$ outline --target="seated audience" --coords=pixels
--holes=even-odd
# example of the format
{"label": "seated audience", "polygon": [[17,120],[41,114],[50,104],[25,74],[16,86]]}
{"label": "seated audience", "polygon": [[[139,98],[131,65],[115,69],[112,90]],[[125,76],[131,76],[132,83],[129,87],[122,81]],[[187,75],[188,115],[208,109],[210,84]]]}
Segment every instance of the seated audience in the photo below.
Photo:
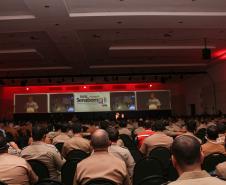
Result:
{"label": "seated audience", "polygon": [[206,143],[202,145],[202,150],[204,154],[204,156],[206,156],[213,153],[225,153],[225,149],[223,145],[218,143],[217,140],[218,136],[218,132],[217,127],[216,125],[212,125],[208,127],[207,128],[207,141]]}
{"label": "seated audience", "polygon": [[122,134],[123,134],[127,135],[131,137],[131,131],[127,128],[127,124],[126,120],[122,119],[120,120],[119,121],[119,130],[118,128],[120,136]]}
{"label": "seated audience", "polygon": [[143,120],[141,117],[138,121],[138,129],[137,127],[134,131],[134,134],[137,135],[141,132],[144,132],[145,130],[144,125],[145,125]]}
{"label": "seated audience", "polygon": [[202,142],[199,138],[194,135],[195,131],[196,133],[197,124],[195,120],[189,120],[186,124],[186,132],[182,135],[189,135],[195,137],[201,144]]}
{"label": "seated audience", "polygon": [[173,141],[173,138],[169,136],[168,136],[163,132],[165,129],[164,123],[161,121],[156,121],[153,126],[153,130],[156,132],[154,134],[146,138],[141,146],[140,150],[144,155],[148,156],[151,150],[155,148],[160,146],[163,147],[170,148]]}
{"label": "seated audience", "polygon": [[147,120],[148,121],[143,122],[145,123],[143,124],[145,129],[143,130],[145,131],[139,132],[139,133],[136,138],[137,138],[138,145],[138,149],[139,148],[142,146],[143,142],[145,139],[146,138],[154,134],[156,132],[152,131],[151,126],[151,122]]}
{"label": "seated audience", "polygon": [[28,160],[32,160],[33,159],[38,160],[44,163],[47,167],[49,171],[50,177],[51,179],[58,180],[60,179],[60,172],[61,168],[65,161],[63,159],[58,151],[55,146],[48,144],[45,143],[46,132],[47,131],[39,126],[35,126],[32,130],[32,136],[33,140],[32,144],[28,146],[22,150],[21,155],[24,159]]}
{"label": "seated audience", "polygon": [[1,132],[0,134],[0,180],[8,184],[9,185],[30,185],[35,183],[38,181],[38,177],[36,175],[33,171],[30,165],[22,158],[9,154],[8,153],[8,148],[7,141],[3,134]]}
{"label": "seated audience", "polygon": [[57,136],[53,138],[53,145],[57,144],[58,143],[63,143],[67,140],[70,139],[70,138],[67,133],[68,129],[67,125],[65,124],[67,123],[63,123],[61,124],[60,125],[60,131]]}
{"label": "seated audience", "polygon": [[201,153],[201,148],[200,143],[197,139],[191,136],[187,135],[182,135],[177,137],[176,137],[172,145],[172,160],[173,164],[177,171],[179,175],[179,178],[175,181],[169,184],[170,185],[222,185],[226,184],[226,182],[219,179],[215,177],[211,177],[207,172],[202,170],[201,167],[202,162],[204,157],[202,151]]}
{"label": "seated audience", "polygon": [[91,134],[92,135],[97,129],[97,128],[94,122],[91,122],[87,130],[87,132]]}
{"label": "seated audience", "polygon": [[224,145],[225,143],[225,137],[226,131],[226,127],[225,123],[221,122],[217,124],[218,134],[217,142],[220,144]]}
{"label": "seated audience", "polygon": [[135,162],[131,154],[127,148],[124,148],[117,145],[117,141],[118,141],[119,134],[118,130],[113,127],[109,127],[107,130],[109,138],[111,142],[111,144],[108,148],[108,152],[112,154],[120,159],[122,159],[125,163],[127,167],[130,177],[134,176],[133,175],[133,171],[135,164]]}
{"label": "seated audience", "polygon": [[115,182],[119,185],[127,185],[131,184],[129,176],[127,170],[125,162],[120,159],[119,159],[111,154],[108,153],[108,147],[110,142],[108,136],[107,132],[104,130],[100,129],[96,131],[95,131],[91,137],[91,144],[94,150],[93,154],[89,157],[81,161],[77,166],[77,168],[74,180],[74,184],[79,184],[83,185],[89,181],[89,180],[97,178],[105,178],[111,180]]}
{"label": "seated audience", "polygon": [[72,150],[77,149],[81,150],[87,153],[90,153],[92,150],[90,145],[90,141],[82,137],[81,133],[82,131],[82,125],[79,123],[75,123],[73,127],[73,131],[74,135],[73,137],[65,141],[62,150],[62,154],[66,159],[67,154]]}

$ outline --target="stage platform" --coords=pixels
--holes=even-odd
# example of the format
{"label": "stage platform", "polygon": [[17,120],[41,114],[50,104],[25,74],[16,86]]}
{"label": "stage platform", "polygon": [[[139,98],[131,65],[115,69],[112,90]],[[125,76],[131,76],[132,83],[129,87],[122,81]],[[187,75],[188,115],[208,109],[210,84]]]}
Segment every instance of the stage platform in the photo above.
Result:
{"label": "stage platform", "polygon": [[[14,120],[17,121],[45,121],[43,120],[52,121],[60,121],[62,120],[67,121],[71,120],[73,116],[76,116],[79,120],[90,121],[95,120],[93,121],[106,120],[104,119],[114,120],[116,112],[112,111],[108,111],[110,112],[88,112],[58,113],[20,113],[14,114]],[[126,119],[153,118],[166,118],[171,116],[172,112],[171,110],[154,110],[150,111],[116,111],[124,114]]]}

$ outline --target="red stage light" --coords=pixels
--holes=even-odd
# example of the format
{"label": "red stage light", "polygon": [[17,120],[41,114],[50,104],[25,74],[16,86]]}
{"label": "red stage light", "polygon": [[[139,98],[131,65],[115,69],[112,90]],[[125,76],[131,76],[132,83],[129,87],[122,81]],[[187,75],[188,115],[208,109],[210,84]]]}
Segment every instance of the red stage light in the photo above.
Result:
{"label": "red stage light", "polygon": [[152,84],[150,84],[149,87],[152,87]]}
{"label": "red stage light", "polygon": [[26,87],[26,90],[29,91],[29,87]]}
{"label": "red stage light", "polygon": [[213,53],[213,57],[218,59],[221,60],[226,60],[226,49],[223,49],[219,50]]}
{"label": "red stage light", "polygon": [[88,88],[86,87],[88,86],[83,86],[84,89]]}

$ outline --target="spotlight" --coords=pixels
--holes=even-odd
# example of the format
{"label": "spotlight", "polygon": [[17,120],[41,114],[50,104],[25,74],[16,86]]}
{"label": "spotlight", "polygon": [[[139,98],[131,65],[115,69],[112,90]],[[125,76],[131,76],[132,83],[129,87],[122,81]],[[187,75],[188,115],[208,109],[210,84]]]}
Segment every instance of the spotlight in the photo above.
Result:
{"label": "spotlight", "polygon": [[83,89],[87,89],[87,86],[83,86]]}
{"label": "spotlight", "polygon": [[152,84],[149,84],[149,87],[152,87]]}

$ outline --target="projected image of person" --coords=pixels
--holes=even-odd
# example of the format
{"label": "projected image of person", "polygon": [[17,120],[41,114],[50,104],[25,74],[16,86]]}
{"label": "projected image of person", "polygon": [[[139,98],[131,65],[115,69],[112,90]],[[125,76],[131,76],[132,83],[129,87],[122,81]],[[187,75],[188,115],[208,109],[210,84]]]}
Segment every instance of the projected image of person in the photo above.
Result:
{"label": "projected image of person", "polygon": [[33,96],[29,96],[27,101],[25,107],[27,113],[33,113],[38,112],[39,107],[38,103],[34,101]]}
{"label": "projected image of person", "polygon": [[150,95],[150,98],[148,100],[148,106],[149,110],[153,110],[160,109],[161,103],[159,99],[154,96],[156,95],[152,92]]}
{"label": "projected image of person", "polygon": [[134,95],[122,94],[118,94],[118,96],[114,97],[112,102],[112,106],[113,110],[119,111],[122,110],[135,110],[135,97]]}
{"label": "projected image of person", "polygon": [[50,97],[50,111],[53,112],[74,112],[74,103],[73,105],[74,99],[73,94],[51,94]]}

